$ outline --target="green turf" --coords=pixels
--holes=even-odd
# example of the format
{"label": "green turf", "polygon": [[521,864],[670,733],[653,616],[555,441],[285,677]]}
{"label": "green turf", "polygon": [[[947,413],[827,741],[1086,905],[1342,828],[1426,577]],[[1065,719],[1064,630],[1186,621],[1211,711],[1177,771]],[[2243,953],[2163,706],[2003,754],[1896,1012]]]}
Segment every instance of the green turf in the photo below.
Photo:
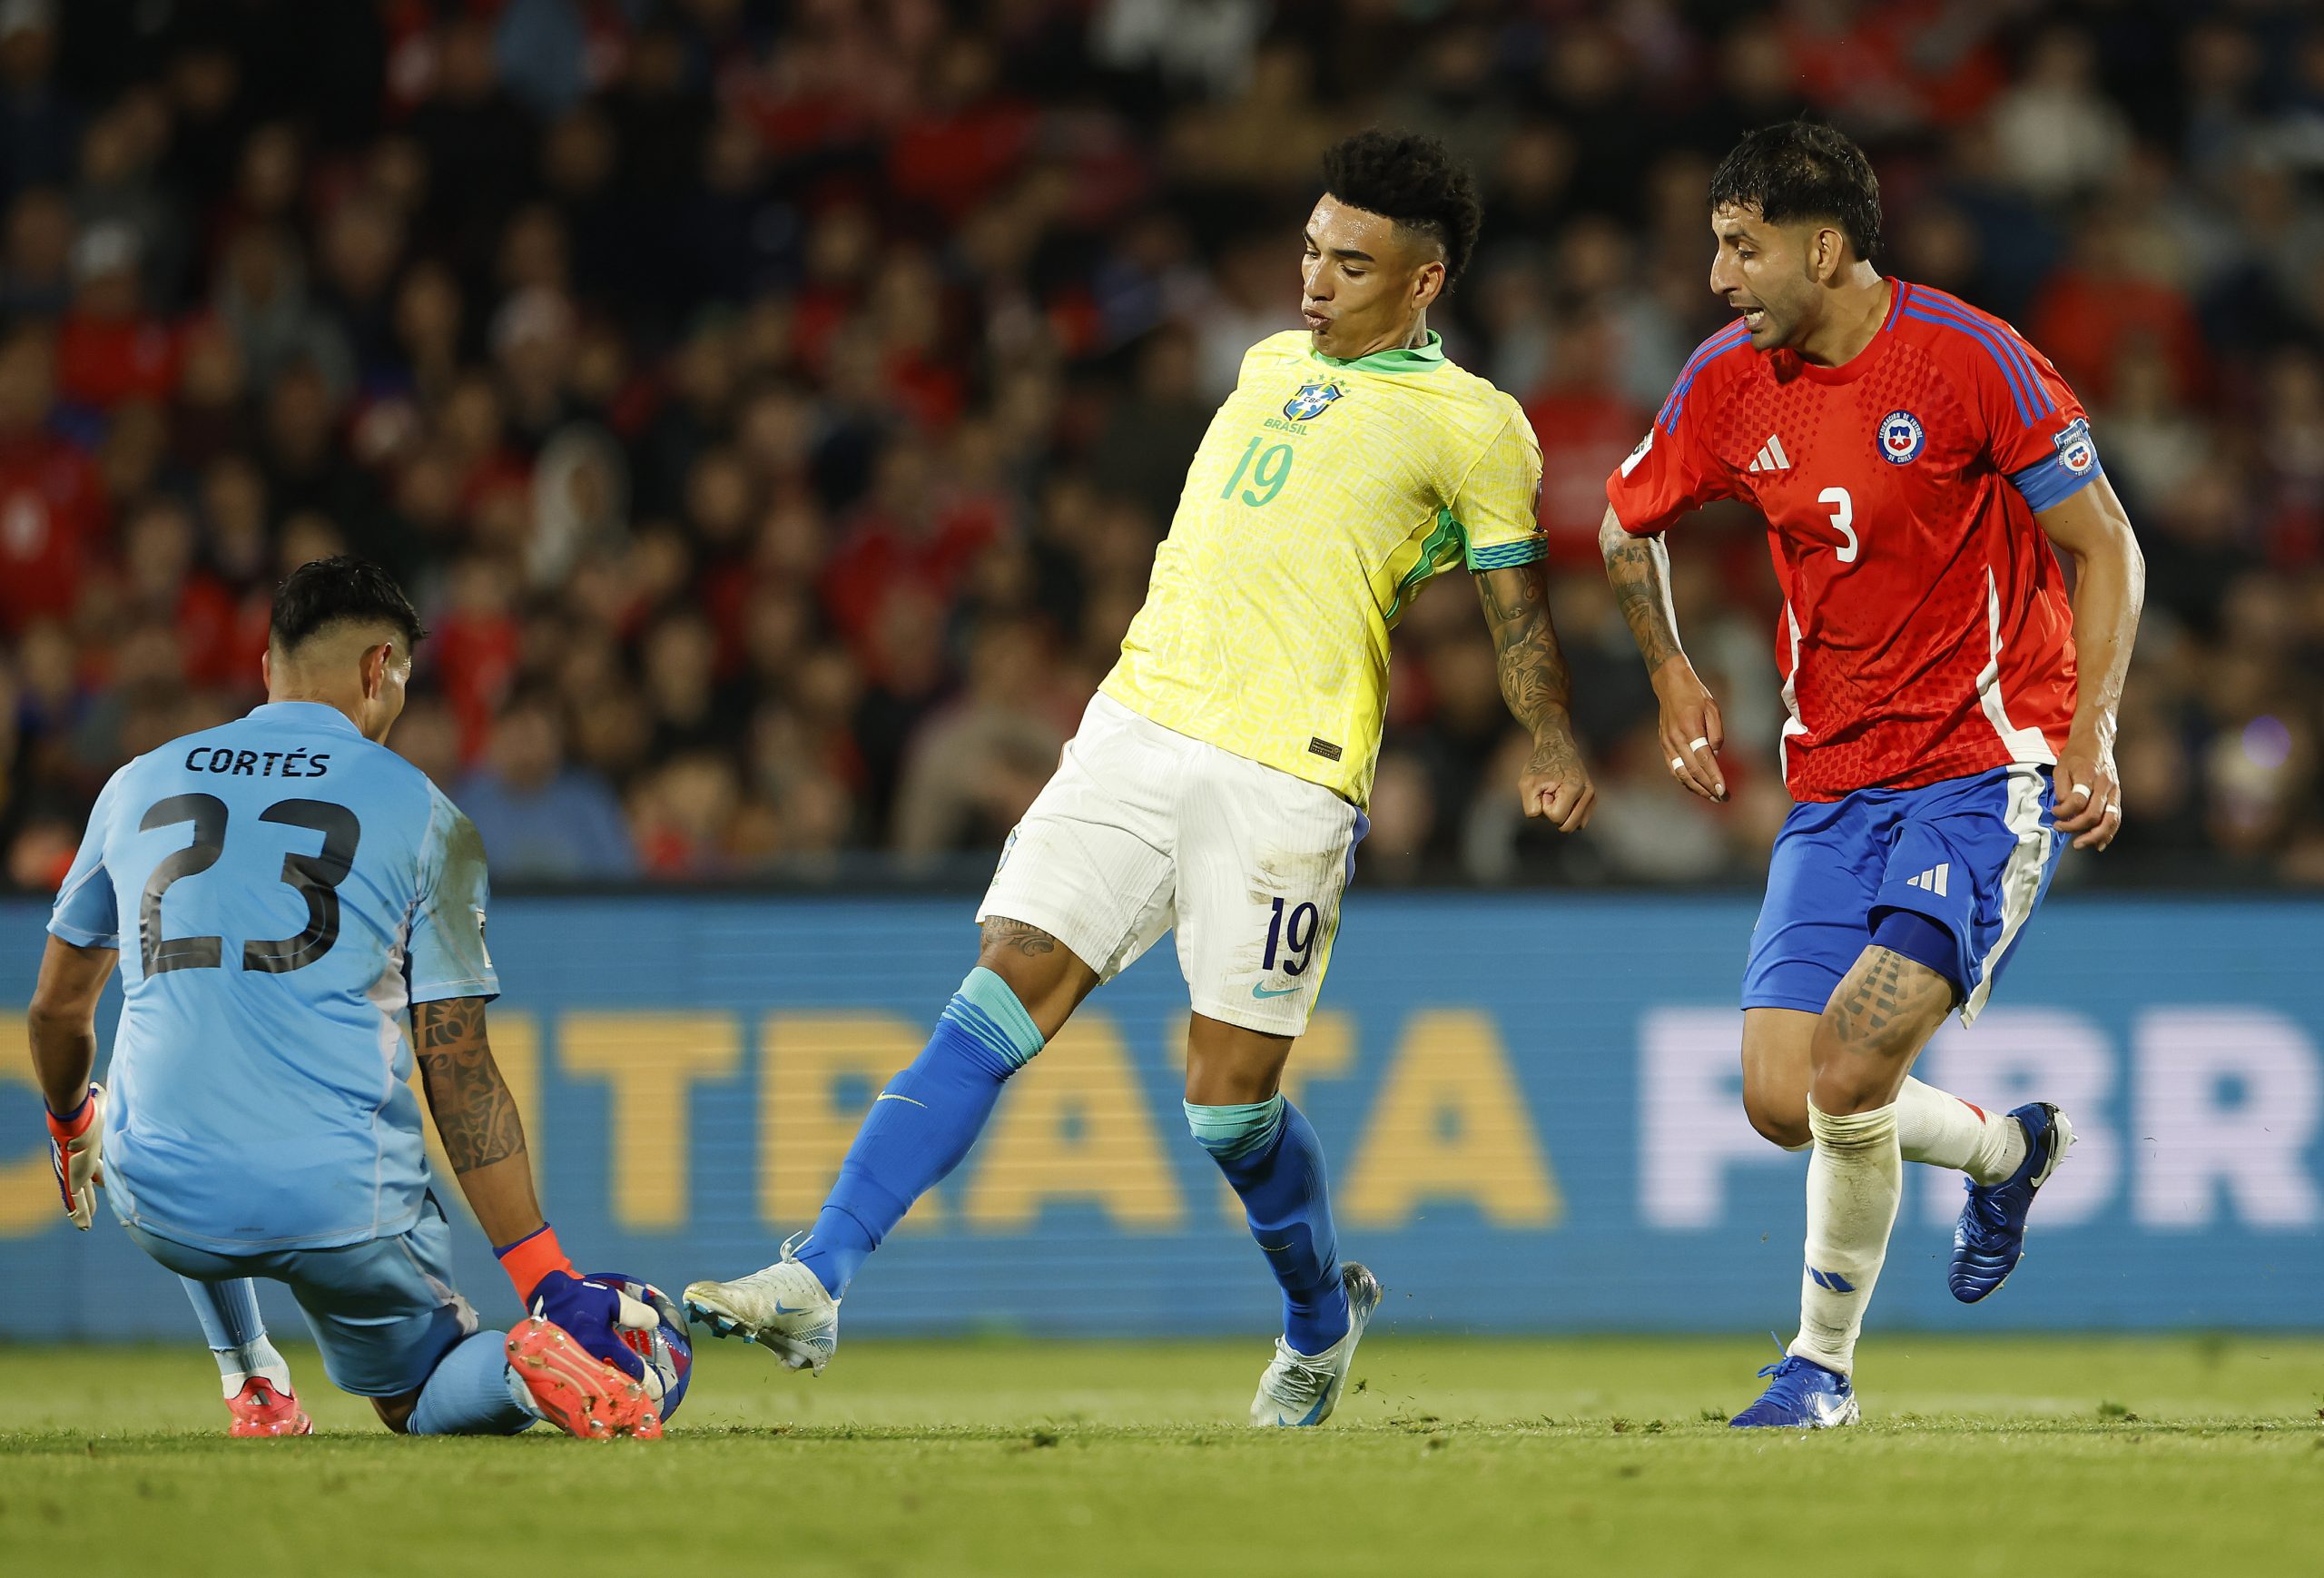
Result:
{"label": "green turf", "polygon": [[0,1348],[0,1568],[13,1573],[1451,1573],[1991,1574],[2319,1573],[2324,1559],[2324,1338],[1945,1341],[1888,1333],[1866,1347],[1866,1425],[1814,1436],[1726,1431],[1723,1418],[1755,1394],[1758,1351],[1739,1342],[1373,1340],[1359,1367],[1364,1385],[1324,1431],[1260,1435],[1237,1425],[1265,1345],[853,1344],[821,1382],[783,1375],[761,1351],[707,1342],[686,1409],[664,1445],[390,1438],[370,1423],[367,1405],[328,1392],[310,1350],[292,1354],[322,1436],[312,1441],[229,1442],[208,1358],[197,1351]]}

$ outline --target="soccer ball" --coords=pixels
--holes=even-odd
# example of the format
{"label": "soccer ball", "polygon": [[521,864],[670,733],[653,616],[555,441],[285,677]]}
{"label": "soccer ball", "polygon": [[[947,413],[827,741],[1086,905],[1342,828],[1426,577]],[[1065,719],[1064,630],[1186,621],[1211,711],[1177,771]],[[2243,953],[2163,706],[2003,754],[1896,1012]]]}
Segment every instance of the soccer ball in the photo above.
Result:
{"label": "soccer ball", "polygon": [[659,1288],[627,1273],[591,1273],[587,1280],[611,1287],[654,1309],[659,1321],[654,1329],[620,1332],[623,1341],[644,1360],[648,1392],[657,1392],[657,1412],[666,1422],[676,1411],[685,1393],[691,1373],[692,1351],[685,1318],[680,1307]]}

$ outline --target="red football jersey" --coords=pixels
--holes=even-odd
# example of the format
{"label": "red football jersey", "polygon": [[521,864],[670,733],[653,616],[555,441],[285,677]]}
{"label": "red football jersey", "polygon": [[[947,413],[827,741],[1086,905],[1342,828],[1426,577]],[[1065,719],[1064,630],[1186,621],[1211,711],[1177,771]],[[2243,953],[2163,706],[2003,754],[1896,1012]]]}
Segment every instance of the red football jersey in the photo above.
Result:
{"label": "red football jersey", "polygon": [[1828,802],[1863,787],[1912,787],[2015,763],[2053,764],[2073,720],[2076,690],[2071,610],[2059,562],[2034,516],[2094,480],[2101,469],[2083,408],[2049,361],[2001,321],[1938,291],[1895,281],[1888,315],[1867,347],[1844,367],[1814,366],[1790,351],[1756,352],[1740,320],[1705,341],[1687,362],[1648,436],[1609,479],[1608,497],[1623,528],[1637,536],[1660,533],[1695,508],[1724,497],[1750,502],[1763,513],[1785,607],[1775,642],[1788,715],[1779,746],[1794,799]]}

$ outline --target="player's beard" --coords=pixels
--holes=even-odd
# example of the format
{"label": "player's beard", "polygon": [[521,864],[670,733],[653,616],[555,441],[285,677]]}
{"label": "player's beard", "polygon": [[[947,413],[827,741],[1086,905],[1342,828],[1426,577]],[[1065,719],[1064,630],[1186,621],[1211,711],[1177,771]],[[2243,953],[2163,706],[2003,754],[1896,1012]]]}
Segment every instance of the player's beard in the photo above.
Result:
{"label": "player's beard", "polygon": [[1753,308],[1759,315],[1756,321],[1746,311],[1743,316],[1753,348],[1764,351],[1771,351],[1787,344],[1797,321],[1796,315],[1787,313],[1776,304],[1763,301],[1753,304]]}

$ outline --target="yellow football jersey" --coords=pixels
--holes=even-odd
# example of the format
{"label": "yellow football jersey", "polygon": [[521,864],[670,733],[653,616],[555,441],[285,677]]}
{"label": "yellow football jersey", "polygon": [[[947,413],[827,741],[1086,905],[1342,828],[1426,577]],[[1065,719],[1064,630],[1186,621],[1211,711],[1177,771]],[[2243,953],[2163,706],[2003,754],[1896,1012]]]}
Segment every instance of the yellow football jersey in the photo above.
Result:
{"label": "yellow football jersey", "polygon": [[1216,412],[1192,465],[1167,539],[1158,548],[1147,597],[1101,689],[1161,725],[1329,788],[1363,806],[1371,789],[1384,715],[1391,630],[1423,581],[1459,562],[1474,570],[1531,563],[1545,551],[1535,516],[1541,467],[1539,443],[1519,405],[1490,383],[1445,360],[1436,334],[1424,346],[1340,361],[1316,354],[1305,330],[1271,336],[1246,353],[1236,390]]}

